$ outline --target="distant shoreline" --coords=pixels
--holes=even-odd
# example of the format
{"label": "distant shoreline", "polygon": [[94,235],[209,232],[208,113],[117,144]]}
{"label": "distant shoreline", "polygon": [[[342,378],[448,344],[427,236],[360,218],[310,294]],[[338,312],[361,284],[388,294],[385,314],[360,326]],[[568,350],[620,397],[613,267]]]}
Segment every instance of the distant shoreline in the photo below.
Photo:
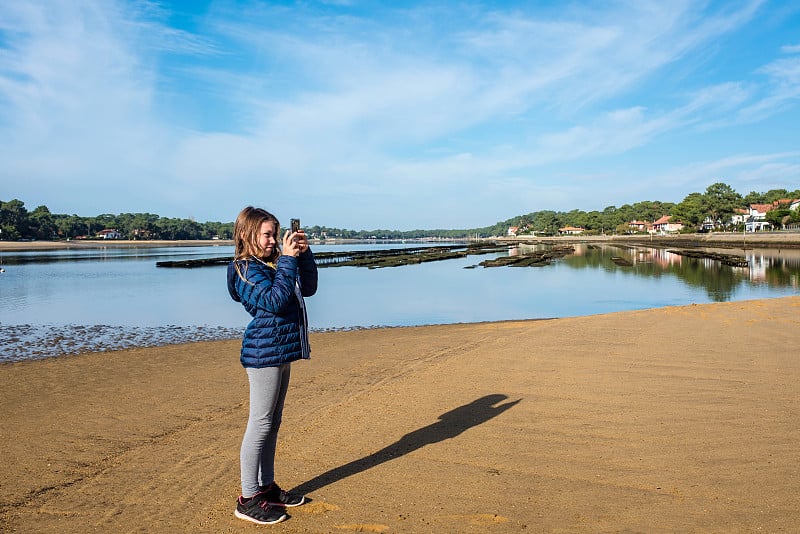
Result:
{"label": "distant shoreline", "polygon": [[69,241],[0,241],[0,251],[32,251],[97,249],[110,248],[137,248],[210,246],[233,246],[233,240],[73,240]]}
{"label": "distant shoreline", "polygon": [[738,232],[712,232],[714,233],[697,234],[656,235],[652,236],[642,235],[571,236],[547,237],[527,236],[495,238],[497,242],[518,243],[608,243],[615,244],[649,246],[662,248],[669,247],[694,247],[748,249],[757,248],[800,248],[800,232],[760,232],[743,234]]}
{"label": "distant shoreline", "polygon": [[[662,247],[704,247],[743,248],[800,248],[800,232],[762,232],[750,233],[714,232],[705,234],[686,234],[655,236],[632,235],[570,236],[547,237],[543,236],[507,236],[481,239],[484,241],[493,241],[512,244],[563,243],[610,243]],[[233,240],[72,240],[70,241],[0,241],[0,252],[27,251],[68,250],[116,248],[191,247],[233,246]],[[382,240],[338,239],[325,242],[312,240],[312,245],[329,244],[394,243],[400,240]],[[420,239],[419,242],[436,242],[429,239]],[[441,241],[458,241],[456,238]]]}

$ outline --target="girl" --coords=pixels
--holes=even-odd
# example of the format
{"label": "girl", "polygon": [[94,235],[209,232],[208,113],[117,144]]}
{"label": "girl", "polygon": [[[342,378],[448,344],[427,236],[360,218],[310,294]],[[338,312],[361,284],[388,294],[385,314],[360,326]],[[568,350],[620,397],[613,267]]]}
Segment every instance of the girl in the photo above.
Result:
{"label": "girl", "polygon": [[241,446],[240,459],[242,493],[237,502],[235,516],[259,524],[271,524],[286,520],[285,507],[303,505],[305,497],[283,491],[274,480],[274,461],[278,432],[290,376],[290,365],[292,361],[311,356],[308,342],[307,319],[303,297],[313,296],[317,288],[317,267],[304,232],[285,233],[282,240],[283,254],[278,246],[279,223],[273,215],[263,209],[246,207],[238,216],[234,226],[235,258],[228,266],[227,277],[228,289],[232,298],[241,303],[253,318],[245,329],[240,359],[248,375],[250,394],[249,418]]}

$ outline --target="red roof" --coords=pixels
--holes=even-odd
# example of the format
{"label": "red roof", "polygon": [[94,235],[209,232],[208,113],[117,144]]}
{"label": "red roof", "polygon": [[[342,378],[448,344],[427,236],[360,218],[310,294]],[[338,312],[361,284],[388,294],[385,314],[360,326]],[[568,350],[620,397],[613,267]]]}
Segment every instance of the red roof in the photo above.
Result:
{"label": "red roof", "polygon": [[751,207],[750,205],[751,210],[755,210],[760,213],[765,213],[769,211],[773,208],[773,204],[751,204]]}

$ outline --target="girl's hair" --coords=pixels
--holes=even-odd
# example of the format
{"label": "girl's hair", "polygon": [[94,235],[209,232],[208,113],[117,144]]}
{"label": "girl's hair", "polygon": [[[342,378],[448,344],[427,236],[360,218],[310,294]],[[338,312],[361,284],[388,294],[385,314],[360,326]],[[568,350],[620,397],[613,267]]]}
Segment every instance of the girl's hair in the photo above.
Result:
{"label": "girl's hair", "polygon": [[[234,225],[234,236],[235,253],[234,260],[247,259],[254,257],[266,262],[276,262],[281,253],[278,246],[280,225],[276,217],[265,210],[248,206],[239,213]],[[276,244],[270,256],[264,256],[265,251],[258,246],[258,239],[262,223],[272,221],[275,226],[275,234]]]}

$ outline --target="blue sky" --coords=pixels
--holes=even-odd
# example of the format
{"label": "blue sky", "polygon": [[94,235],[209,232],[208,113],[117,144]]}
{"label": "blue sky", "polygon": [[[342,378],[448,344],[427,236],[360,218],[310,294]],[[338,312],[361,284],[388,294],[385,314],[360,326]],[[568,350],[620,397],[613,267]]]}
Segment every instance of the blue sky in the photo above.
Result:
{"label": "blue sky", "polygon": [[741,193],[800,188],[800,3],[794,1],[633,0],[618,2],[329,2],[41,0],[4,0],[0,9],[0,200],[21,199],[30,210],[44,203],[54,212],[91,216],[103,213],[141,212],[206,221],[231,221],[245,204],[266,207],[283,221],[298,215],[304,224],[356,229],[468,228],[491,225],[516,215],[543,210],[597,210],[645,200],[678,201],[719,181]]}

